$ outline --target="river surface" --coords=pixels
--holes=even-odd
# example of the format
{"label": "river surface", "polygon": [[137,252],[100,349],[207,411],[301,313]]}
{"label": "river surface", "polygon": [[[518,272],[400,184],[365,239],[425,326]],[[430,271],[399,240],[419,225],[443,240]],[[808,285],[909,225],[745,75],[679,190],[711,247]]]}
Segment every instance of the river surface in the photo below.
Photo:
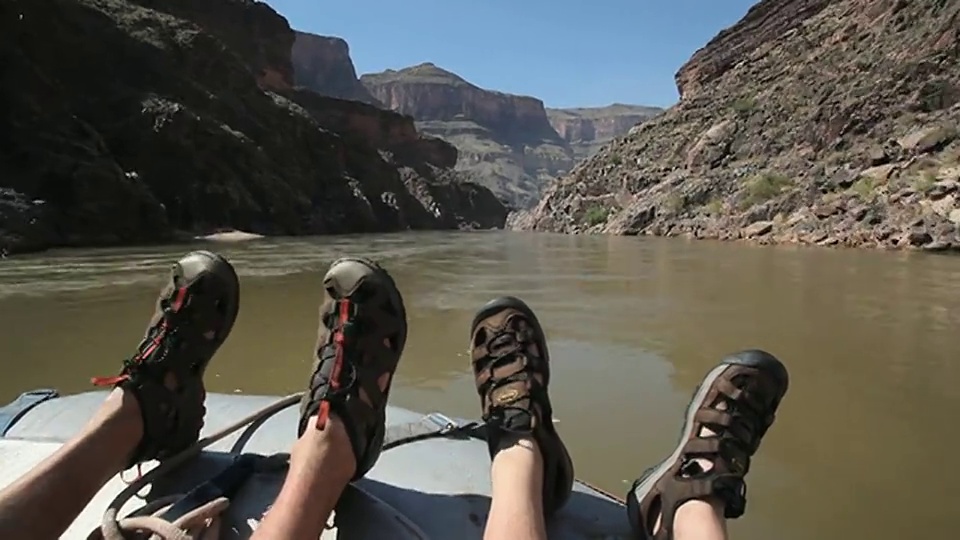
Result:
{"label": "river surface", "polygon": [[[242,281],[242,309],[231,336],[206,373],[210,391],[285,394],[303,389],[317,324],[316,312],[324,267],[341,254],[361,254],[380,258],[397,279],[407,301],[410,335],[392,393],[393,403],[417,410],[435,410],[475,418],[479,408],[466,356],[469,322],[477,306],[499,294],[517,294],[531,303],[547,330],[553,363],[551,391],[559,427],[575,460],[579,477],[622,495],[632,479],[674,447],[684,406],[702,375],[726,353],[756,346],[778,355],[791,369],[791,389],[749,472],[747,515],[731,524],[732,538],[793,540],[953,538],[960,505],[957,420],[960,413],[960,258],[900,253],[753,246],[679,240],[510,233],[431,233],[261,241],[217,248],[234,262]],[[55,387],[66,393],[87,390],[90,375],[111,375],[138,342],[169,264],[188,247],[66,251],[0,260],[0,402],[32,387]]]}

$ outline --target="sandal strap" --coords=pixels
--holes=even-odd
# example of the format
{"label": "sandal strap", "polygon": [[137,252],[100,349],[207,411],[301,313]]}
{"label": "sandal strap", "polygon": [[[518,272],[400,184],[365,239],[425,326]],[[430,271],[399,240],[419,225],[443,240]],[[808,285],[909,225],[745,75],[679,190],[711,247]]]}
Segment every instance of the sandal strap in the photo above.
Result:
{"label": "sandal strap", "polygon": [[[199,378],[187,380],[175,391],[168,388],[161,382],[148,377],[123,381],[120,386],[134,394],[139,401],[143,428],[143,435],[126,468],[150,459],[163,459],[169,456],[166,448],[182,448],[188,446],[198,438],[202,422],[202,411],[194,407],[186,406],[199,400],[204,391],[202,382]],[[195,426],[195,429],[187,429],[183,426]]]}
{"label": "sandal strap", "polygon": [[[749,472],[752,458],[760,445],[761,440],[774,421],[777,408],[788,387],[788,372],[780,361],[768,353],[758,350],[746,350],[729,356],[707,374],[688,406],[689,417],[683,428],[684,438],[670,460],[649,469],[635,481],[627,497],[632,528],[643,538],[672,539],[676,510],[687,501],[712,498],[723,502],[725,519],[735,519],[744,514],[746,502],[745,476]],[[660,527],[655,535],[650,532],[658,516]]]}
{"label": "sandal strap", "polygon": [[729,439],[742,446],[747,454],[753,454],[759,445],[760,437],[755,431],[754,424],[744,419],[742,415],[714,409],[699,409],[694,416],[694,420],[701,426],[709,429],[721,437]]}
{"label": "sandal strap", "polygon": [[[483,421],[488,422],[502,419],[503,413],[509,410],[533,414],[532,422],[540,420],[541,414],[550,407],[545,382],[549,376],[549,366],[545,360],[524,350],[522,342],[516,341],[493,353],[485,350],[479,358],[474,361],[474,369],[477,388],[483,399]],[[501,340],[503,335],[510,335],[509,330],[494,336],[491,341]],[[516,405],[526,400],[530,402],[528,406]],[[509,426],[503,426],[509,431]]]}
{"label": "sandal strap", "polygon": [[[677,511],[683,504],[692,500],[701,500],[713,496],[720,498],[725,504],[724,518],[733,519],[740,517],[745,512],[746,490],[746,485],[741,475],[713,473],[698,477],[685,477],[675,478],[673,487],[668,491],[662,493],[660,501],[660,529],[655,537],[659,539],[668,539],[673,538],[673,530]],[[649,515],[649,508],[644,510],[644,515]]]}
{"label": "sandal strap", "polygon": [[[764,431],[772,422],[772,418],[761,417],[762,406],[748,389],[741,388],[723,379],[714,380],[713,391],[727,398],[728,409],[719,409],[712,406],[703,406],[694,413],[694,422],[698,429],[708,428],[714,435],[696,436],[685,442],[680,453],[680,458],[672,470],[671,489],[661,492],[661,529],[656,538],[672,538],[672,529],[676,511],[685,502],[714,496],[723,501],[725,519],[739,518],[745,512],[746,498],[746,487],[744,476],[749,472],[752,456],[758,447]],[[709,461],[712,467],[705,472],[699,464],[698,459]],[[713,402],[709,397],[704,404]]]}
{"label": "sandal strap", "polygon": [[696,413],[696,418],[709,428],[716,432],[722,432],[736,439],[745,445],[750,454],[756,452],[763,437],[768,429],[773,423],[775,417],[768,406],[762,402],[755,391],[751,388],[741,388],[724,379],[718,379],[714,384],[714,389],[719,397],[725,398],[728,408],[724,410],[706,406],[700,408]]}
{"label": "sandal strap", "polygon": [[[319,401],[329,401],[332,405],[337,402],[345,402],[359,385],[370,401],[369,405],[357,396],[359,402],[374,412],[386,405],[386,396],[378,384],[379,378],[386,373],[393,373],[397,363],[396,355],[384,342],[401,330],[401,326],[395,319],[382,312],[375,313],[375,305],[357,305],[351,303],[355,318],[363,316],[376,317],[376,323],[370,328],[354,328],[347,329],[338,321],[333,329],[333,335],[340,330],[346,334],[346,342],[341,345],[345,348],[350,347],[350,354],[345,354],[342,359],[343,364],[337,382],[337,388],[328,385],[322,390],[323,383],[329,382],[329,378],[321,376],[312,386],[313,399]],[[326,362],[335,362],[337,345],[332,338],[330,343],[323,345],[317,353],[322,362],[318,364],[315,374],[321,372]],[[359,362],[357,356],[362,356],[363,360]]]}
{"label": "sandal strap", "polygon": [[[170,288],[159,300],[159,317],[149,329],[133,355],[124,361],[120,375],[112,377],[96,377],[91,381],[98,386],[112,385],[133,392],[137,399],[142,419],[143,435],[127,467],[151,459],[163,459],[166,455],[165,448],[180,448],[196,440],[203,419],[189,405],[199,400],[203,393],[202,382],[197,374],[191,372],[196,364],[180,362],[164,362],[170,353],[186,354],[178,347],[182,340],[193,341],[206,339],[195,325],[191,324],[193,319],[205,321],[216,320],[215,327],[220,327],[222,317],[213,304],[204,302],[195,304],[191,302],[201,286],[202,278],[189,287]],[[172,390],[165,385],[169,373],[174,375],[179,388]],[[196,429],[182,429],[186,425],[196,425]]]}
{"label": "sandal strap", "polygon": [[[321,423],[320,413],[324,401],[337,414],[346,429],[357,464],[357,478],[365,473],[379,449],[378,433],[382,432],[388,391],[380,390],[379,381],[384,374],[394,374],[400,357],[392,347],[398,335],[404,331],[405,325],[402,315],[388,312],[385,307],[391,304],[390,291],[380,287],[368,292],[361,288],[350,298],[335,300],[325,310],[324,321],[329,333],[326,343],[321,344],[316,354],[317,359],[311,379],[308,398],[302,409],[298,434],[302,435],[307,428],[307,419],[316,414]],[[350,315],[345,322],[339,316],[345,302]],[[339,357],[340,366],[339,373],[334,369]]]}
{"label": "sandal strap", "polygon": [[536,319],[525,305],[517,299],[502,298],[496,301],[508,300],[501,309],[513,311],[481,311],[472,329],[472,365],[477,391],[481,398],[482,418],[487,427],[488,451],[493,458],[504,443],[519,435],[531,435],[537,442],[544,461],[543,501],[545,514],[550,515],[563,505],[570,496],[573,480],[573,465],[568,452],[552,425],[552,409],[548,394],[550,371],[545,339]]}

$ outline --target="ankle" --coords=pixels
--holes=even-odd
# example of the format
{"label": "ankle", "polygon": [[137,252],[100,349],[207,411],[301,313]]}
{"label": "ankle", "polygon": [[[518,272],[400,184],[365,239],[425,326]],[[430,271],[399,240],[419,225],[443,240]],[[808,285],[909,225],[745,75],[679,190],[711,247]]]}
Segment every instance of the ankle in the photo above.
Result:
{"label": "ankle", "polygon": [[333,460],[339,464],[338,469],[348,473],[347,478],[352,477],[356,469],[356,459],[345,427],[338,415],[331,413],[328,418],[326,425],[322,430],[316,428],[316,416],[310,417],[307,422],[307,428],[294,445],[291,452],[291,459],[308,461]]}
{"label": "ankle", "polygon": [[117,387],[107,397],[101,406],[88,423],[87,430],[93,430],[108,427],[127,438],[132,439],[135,443],[143,436],[143,424],[140,406],[135,395],[131,392]]}
{"label": "ankle", "polygon": [[712,496],[702,499],[697,499],[686,501],[678,507],[674,516],[674,524],[673,529],[675,537],[679,539],[688,538],[724,538],[716,534],[725,531],[725,521],[724,517],[725,503],[718,497]]}
{"label": "ankle", "polygon": [[493,458],[493,468],[522,467],[530,467],[537,469],[543,469],[543,458],[538,444],[532,435],[522,435],[520,436],[504,436]]}

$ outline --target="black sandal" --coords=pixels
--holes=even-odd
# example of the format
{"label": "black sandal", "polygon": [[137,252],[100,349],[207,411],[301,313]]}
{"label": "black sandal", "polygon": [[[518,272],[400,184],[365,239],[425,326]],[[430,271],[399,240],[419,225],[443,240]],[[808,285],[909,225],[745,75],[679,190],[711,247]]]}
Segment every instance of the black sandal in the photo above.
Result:
{"label": "black sandal", "polygon": [[129,466],[153,459],[163,460],[184,450],[197,441],[203,424],[205,391],[202,375],[210,361],[233,327],[239,308],[239,280],[232,265],[223,257],[207,251],[195,251],[182,258],[173,266],[171,280],[161,293],[147,331],[135,354],[125,361],[120,375],[112,377],[96,377],[91,380],[95,385],[120,387],[133,393],[139,403],[143,424],[143,437],[131,458]]}
{"label": "black sandal", "polygon": [[550,515],[563,506],[570,497],[574,476],[572,461],[553,424],[552,409],[547,391],[549,383],[549,356],[544,332],[534,313],[522,300],[512,297],[500,297],[483,306],[476,315],[471,326],[471,353],[473,370],[482,407],[482,417],[488,428],[487,442],[491,458],[501,449],[517,436],[532,435],[537,442],[544,461],[543,503],[545,514]]}
{"label": "black sandal", "polygon": [[[330,411],[335,412],[346,428],[356,460],[355,479],[362,477],[376,462],[380,454],[385,432],[385,411],[391,383],[405,344],[407,329],[406,316],[402,297],[390,275],[376,263],[368,260],[351,258],[334,261],[324,278],[325,299],[320,308],[320,322],[316,352],[308,389],[301,401],[298,435],[302,435],[308,427],[308,420],[316,414],[316,429],[323,429]],[[377,381],[386,373],[390,374],[386,387],[381,391]]]}
{"label": "black sandal", "polygon": [[[671,456],[656,466],[647,470],[634,484],[627,496],[629,517],[636,537],[645,540],[668,540],[673,538],[674,520],[677,509],[686,501],[716,497],[725,504],[725,517],[733,520],[745,512],[746,490],[744,478],[749,469],[750,459],[757,450],[764,435],[775,419],[775,413],[788,387],[788,373],[784,365],[769,353],[757,350],[748,350],[729,357],[707,374],[689,404],[679,443]],[[709,460],[713,466],[704,471],[697,459]],[[660,526],[656,534],[652,532],[659,516]]]}

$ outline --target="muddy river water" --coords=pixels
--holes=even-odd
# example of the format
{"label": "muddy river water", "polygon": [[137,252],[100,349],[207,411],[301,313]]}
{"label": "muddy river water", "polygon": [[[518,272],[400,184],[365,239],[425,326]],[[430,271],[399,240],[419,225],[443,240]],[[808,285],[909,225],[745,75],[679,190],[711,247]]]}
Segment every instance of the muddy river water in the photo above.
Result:
{"label": "muddy river water", "polygon": [[[575,459],[578,476],[621,495],[635,476],[668,452],[676,441],[681,413],[700,377],[726,353],[755,346],[779,355],[791,371],[791,388],[749,474],[747,514],[731,525],[732,538],[799,540],[953,538],[960,507],[957,418],[960,413],[960,258],[899,253],[750,246],[678,240],[509,233],[419,234],[271,240],[217,247],[236,265],[242,281],[242,309],[233,333],[207,372],[210,391],[281,394],[302,390],[313,344],[322,269],[340,254],[362,254],[380,258],[397,279],[407,303],[411,333],[392,394],[393,403],[417,410],[437,410],[467,418],[479,414],[465,352],[473,309],[504,292],[521,296],[536,310],[547,331],[554,364],[551,391],[560,430]],[[188,246],[103,250],[74,250],[0,260],[0,402],[33,387],[55,387],[64,392],[86,391],[90,375],[111,374],[137,343],[168,265]]]}

